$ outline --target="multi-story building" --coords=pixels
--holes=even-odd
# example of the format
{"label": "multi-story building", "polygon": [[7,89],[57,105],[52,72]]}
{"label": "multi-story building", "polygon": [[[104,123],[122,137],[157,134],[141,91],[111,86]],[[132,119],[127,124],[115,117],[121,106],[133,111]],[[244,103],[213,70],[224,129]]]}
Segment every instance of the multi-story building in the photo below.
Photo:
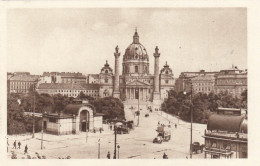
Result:
{"label": "multi-story building", "polygon": [[72,97],[77,98],[80,93],[81,92],[96,99],[100,98],[99,93],[99,85],[97,84],[88,84],[84,83],[80,84],[78,83],[74,84],[68,83],[41,83],[43,84],[39,84],[38,88],[36,89],[40,94],[45,93],[52,95],[59,94],[69,97]]}
{"label": "multi-story building", "polygon": [[85,77],[82,73],[68,72],[44,72],[40,79],[39,84],[44,83],[76,83],[86,83],[86,75]]}
{"label": "multi-story building", "polygon": [[193,92],[196,93],[202,93],[209,94],[210,92],[214,92],[215,77],[212,75],[201,75],[191,78],[191,82],[193,87]]}
{"label": "multi-story building", "polygon": [[39,76],[37,75],[32,75],[28,72],[17,72],[13,73],[8,73],[7,77],[7,86],[8,94],[11,93],[27,93],[31,87],[32,86],[36,86],[37,81],[39,80]]}
{"label": "multi-story building", "polygon": [[238,69],[236,66],[232,66],[232,68],[225,70],[221,70],[215,77],[215,92],[218,93],[227,91],[229,93],[233,96],[240,97],[242,92],[247,89],[247,70],[243,71]]}
{"label": "multi-story building", "polygon": [[190,83],[194,83],[195,90],[193,87],[193,91],[198,92],[203,92],[207,93],[212,91],[215,89],[211,86],[214,86],[214,76],[219,72],[205,72],[205,70],[201,70],[198,72],[183,72],[180,74],[178,79],[176,79],[175,84],[175,88],[176,92],[180,92],[185,91],[189,92],[191,89]]}
{"label": "multi-story building", "polygon": [[247,121],[244,116],[221,115],[215,114],[216,115],[211,115],[208,120],[207,129],[204,134],[205,142],[205,156],[203,157],[207,158],[210,155],[211,158],[247,158],[248,154],[247,133]]}
{"label": "multi-story building", "polygon": [[87,83],[90,84],[99,84],[99,74],[88,74],[87,77]]}

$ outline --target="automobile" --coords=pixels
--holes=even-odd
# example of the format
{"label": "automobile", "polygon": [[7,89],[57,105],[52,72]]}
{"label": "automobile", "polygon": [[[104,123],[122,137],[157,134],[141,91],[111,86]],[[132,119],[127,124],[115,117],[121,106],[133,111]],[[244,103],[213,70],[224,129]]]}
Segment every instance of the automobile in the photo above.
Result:
{"label": "automobile", "polygon": [[203,143],[201,146],[199,142],[193,142],[192,147],[192,152],[194,152],[198,153],[199,150],[202,154],[203,150],[203,149],[205,145]]}
{"label": "automobile", "polygon": [[171,138],[171,129],[169,127],[165,126],[158,126],[156,132],[157,130],[158,136],[161,136],[163,141],[168,142]]}
{"label": "automobile", "polygon": [[161,136],[157,136],[157,137],[153,139],[153,143],[157,143],[161,144],[162,142],[162,137]]}
{"label": "automobile", "polygon": [[120,127],[117,129],[117,134],[128,134],[129,132],[129,128],[128,128],[124,126]]}
{"label": "automobile", "polygon": [[149,117],[149,114],[145,114],[145,117]]}

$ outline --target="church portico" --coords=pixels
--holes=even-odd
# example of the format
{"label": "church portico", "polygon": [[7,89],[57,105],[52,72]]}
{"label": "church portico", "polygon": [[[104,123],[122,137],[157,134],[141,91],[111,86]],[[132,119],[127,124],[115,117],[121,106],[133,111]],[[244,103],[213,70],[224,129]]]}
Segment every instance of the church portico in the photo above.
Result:
{"label": "church portico", "polygon": [[148,91],[149,93],[149,87],[141,86],[127,86],[124,91],[125,93],[125,100],[128,101],[133,100],[137,100],[139,99],[141,101],[149,101],[150,97]]}

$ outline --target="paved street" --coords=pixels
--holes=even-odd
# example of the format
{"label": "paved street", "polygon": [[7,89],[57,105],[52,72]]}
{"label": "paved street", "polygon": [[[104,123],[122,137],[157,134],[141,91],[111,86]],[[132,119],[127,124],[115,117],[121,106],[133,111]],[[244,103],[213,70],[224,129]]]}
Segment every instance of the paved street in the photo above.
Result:
{"label": "paved street", "polygon": [[[128,158],[139,159],[143,158],[152,159],[154,158],[161,159],[164,152],[168,155],[169,159],[178,158],[184,158],[189,157],[190,131],[190,123],[185,122],[180,120],[176,130],[174,124],[179,122],[177,118],[162,112],[156,112],[150,113],[150,116],[146,118],[144,115],[149,112],[144,104],[141,108],[140,121],[139,127],[137,127],[128,134],[117,135],[117,141],[120,146],[119,157],[124,159]],[[18,158],[26,157],[23,153],[25,144],[27,144],[29,149],[29,154],[36,157],[35,152],[36,152],[49,158],[64,158],[69,155],[72,158],[90,158],[97,159],[98,155],[98,140],[101,139],[100,157],[105,159],[109,150],[112,158],[113,158],[114,148],[114,136],[113,131],[110,130],[107,125],[103,125],[105,132],[99,133],[88,133],[87,144],[86,141],[86,134],[84,131],[78,135],[68,135],[60,136],[45,134],[43,139],[44,149],[41,151],[41,134],[37,132],[33,140],[30,135],[16,136],[9,136],[9,149],[8,156],[11,156],[11,152],[14,140],[21,141],[22,145],[22,149],[15,150],[18,155]],[[153,144],[152,141],[157,134],[155,130],[159,121],[162,124],[169,125],[169,120],[172,127],[172,136],[170,142],[164,142],[161,144]],[[202,136],[207,125],[199,124],[193,124],[193,142],[197,142],[204,143]],[[129,120],[133,119],[137,124],[137,118],[134,114],[135,109],[131,110],[129,105],[125,105],[126,118]],[[194,154],[192,158],[203,158],[203,154]]]}

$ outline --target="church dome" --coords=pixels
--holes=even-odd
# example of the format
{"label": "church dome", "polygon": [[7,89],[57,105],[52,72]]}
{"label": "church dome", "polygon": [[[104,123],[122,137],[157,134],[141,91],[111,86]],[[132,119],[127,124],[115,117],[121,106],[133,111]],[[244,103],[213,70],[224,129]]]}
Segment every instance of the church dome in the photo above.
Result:
{"label": "church dome", "polygon": [[129,45],[125,51],[125,53],[123,57],[123,60],[136,60],[149,61],[149,58],[147,52],[145,48],[139,41],[139,36],[137,32],[138,31],[136,31],[133,37],[133,43]]}
{"label": "church dome", "polygon": [[106,74],[113,74],[113,70],[112,69],[109,65],[106,59],[106,64],[104,66],[101,70],[101,73]]}

